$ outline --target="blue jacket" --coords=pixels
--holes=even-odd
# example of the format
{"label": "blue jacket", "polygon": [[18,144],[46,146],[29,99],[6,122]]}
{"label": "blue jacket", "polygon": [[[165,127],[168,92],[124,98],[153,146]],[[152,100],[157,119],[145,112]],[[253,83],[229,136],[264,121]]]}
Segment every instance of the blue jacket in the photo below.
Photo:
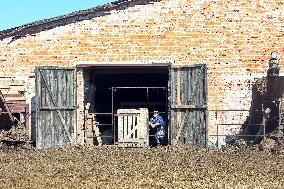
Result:
{"label": "blue jacket", "polygon": [[164,123],[163,118],[160,116],[159,116],[156,118],[152,117],[149,121],[149,124],[157,124],[155,123],[159,124],[157,126],[157,128],[161,127]]}

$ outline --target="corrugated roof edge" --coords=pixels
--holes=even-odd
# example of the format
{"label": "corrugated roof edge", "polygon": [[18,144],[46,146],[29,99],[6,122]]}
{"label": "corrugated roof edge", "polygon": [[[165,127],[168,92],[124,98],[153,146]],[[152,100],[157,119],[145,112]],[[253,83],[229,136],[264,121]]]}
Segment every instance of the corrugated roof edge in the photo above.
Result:
{"label": "corrugated roof edge", "polygon": [[162,1],[160,0],[119,0],[114,2],[88,9],[73,12],[69,14],[64,15],[55,17],[49,19],[45,19],[26,24],[13,28],[1,31],[0,32],[0,40],[10,37],[12,37],[11,42],[22,37],[43,31],[51,29],[55,27],[63,26],[69,24],[102,16],[110,14],[110,11],[117,10],[122,10],[138,5],[144,5],[152,3]]}

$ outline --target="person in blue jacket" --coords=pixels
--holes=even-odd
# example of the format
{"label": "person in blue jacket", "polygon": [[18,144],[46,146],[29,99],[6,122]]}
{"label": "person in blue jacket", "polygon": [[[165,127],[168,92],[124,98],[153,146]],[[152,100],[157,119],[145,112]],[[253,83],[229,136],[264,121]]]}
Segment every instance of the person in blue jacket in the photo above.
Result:
{"label": "person in blue jacket", "polygon": [[152,129],[153,130],[155,134],[154,135],[157,145],[163,145],[163,140],[165,135],[164,126],[164,121],[162,117],[160,116],[158,111],[154,111],[153,117],[149,120],[150,129]]}

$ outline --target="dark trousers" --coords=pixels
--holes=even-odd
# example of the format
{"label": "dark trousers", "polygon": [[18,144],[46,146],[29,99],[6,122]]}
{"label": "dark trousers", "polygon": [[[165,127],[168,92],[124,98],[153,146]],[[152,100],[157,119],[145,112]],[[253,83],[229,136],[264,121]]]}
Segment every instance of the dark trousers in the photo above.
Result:
{"label": "dark trousers", "polygon": [[164,145],[164,137],[161,137],[158,132],[159,132],[159,129],[157,128],[150,128],[150,133],[149,131],[150,137],[150,146]]}
{"label": "dark trousers", "polygon": [[164,139],[159,137],[159,135],[158,137],[156,133],[155,136],[154,135],[156,142],[156,144],[159,145],[164,145],[164,141],[163,143]]}

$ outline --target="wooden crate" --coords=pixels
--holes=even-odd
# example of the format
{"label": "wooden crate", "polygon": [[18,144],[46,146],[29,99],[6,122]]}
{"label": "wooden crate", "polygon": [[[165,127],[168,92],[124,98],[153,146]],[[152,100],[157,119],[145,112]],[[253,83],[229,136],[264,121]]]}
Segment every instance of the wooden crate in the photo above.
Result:
{"label": "wooden crate", "polygon": [[149,113],[147,108],[140,108],[138,109],[121,109],[117,110],[118,130],[118,140],[117,142],[118,146],[125,147],[144,147],[149,146],[149,128],[148,124],[149,120]]}

